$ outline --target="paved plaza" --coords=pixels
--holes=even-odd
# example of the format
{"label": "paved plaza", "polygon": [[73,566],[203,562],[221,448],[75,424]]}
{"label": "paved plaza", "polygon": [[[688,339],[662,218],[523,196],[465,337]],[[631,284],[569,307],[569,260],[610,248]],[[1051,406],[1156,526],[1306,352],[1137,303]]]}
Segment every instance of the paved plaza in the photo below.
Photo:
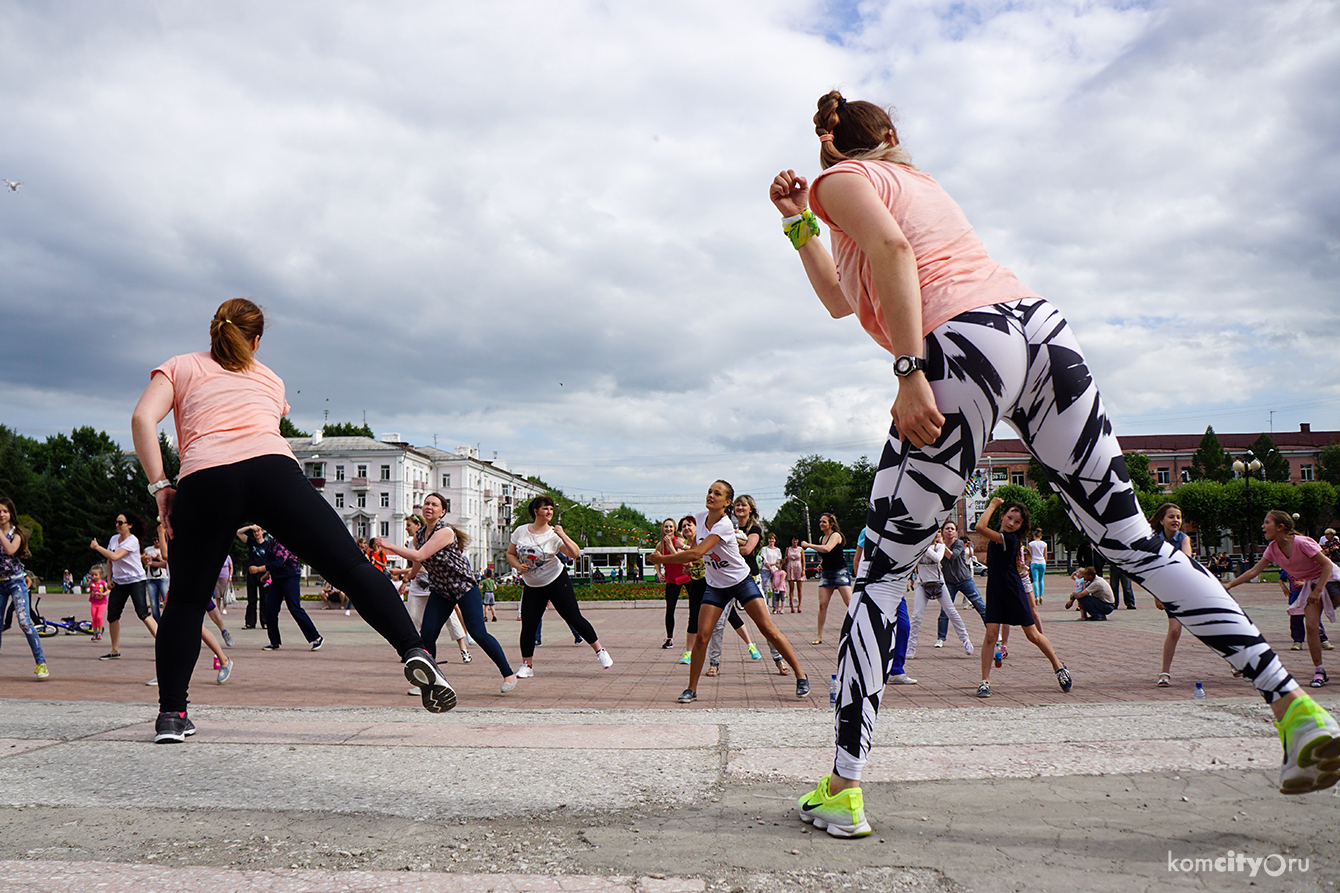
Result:
{"label": "paved plaza", "polygon": [[[616,663],[606,672],[550,611],[531,678],[503,696],[497,671],[478,648],[465,666],[449,641],[438,652],[461,701],[452,714],[429,715],[409,696],[394,653],[354,613],[312,610],[326,645],[312,653],[284,614],[282,650],[263,653],[264,631],[241,631],[241,605],[230,610],[235,674],[216,686],[206,653],[191,694],[196,736],[177,746],[150,744],[156,705],[152,643],[142,627],[125,623],[120,661],[97,661],[107,644],[64,635],[44,640],[53,677],[36,683],[18,630],[4,634],[0,673],[0,890],[483,891],[554,891],[1165,890],[1331,890],[1340,880],[1333,791],[1288,799],[1274,791],[1280,750],[1267,710],[1249,688],[1189,635],[1183,637],[1168,690],[1154,687],[1167,618],[1137,589],[1138,611],[1116,611],[1107,623],[1080,623],[1062,609],[1066,579],[1051,576],[1042,612],[1046,631],[1076,680],[1071,694],[1061,693],[1046,661],[1017,631],[988,701],[974,698],[980,665],[952,640],[936,650],[932,615],[908,671],[920,684],[889,689],[865,781],[866,809],[876,833],[861,841],[837,841],[798,822],[793,801],[831,764],[832,720],[827,694],[841,619],[833,610],[823,645],[814,646],[813,584],[803,613],[775,616],[809,671],[814,693],[803,700],[767,657],[751,661],[739,639],[728,633],[721,677],[701,680],[696,705],[675,704],[688,673],[680,664],[686,606],[679,608],[676,650],[662,650],[664,608],[659,602],[582,604]],[[1296,676],[1311,675],[1306,652],[1290,652],[1282,597],[1273,583],[1236,590]],[[519,656],[514,606],[502,606],[491,628],[512,659]],[[86,601],[57,594],[42,597],[47,616],[86,611]],[[964,618],[980,646],[981,624],[969,608]],[[1203,681],[1209,700],[1192,702],[1194,682]],[[1324,687],[1318,700],[1340,709]]]}

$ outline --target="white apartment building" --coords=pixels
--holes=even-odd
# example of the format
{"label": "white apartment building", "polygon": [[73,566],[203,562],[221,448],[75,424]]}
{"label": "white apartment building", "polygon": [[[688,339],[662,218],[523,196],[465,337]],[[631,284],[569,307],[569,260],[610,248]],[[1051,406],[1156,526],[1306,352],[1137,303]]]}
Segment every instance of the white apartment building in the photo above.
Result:
{"label": "white apartment building", "polygon": [[467,533],[471,541],[464,552],[479,573],[493,564],[496,573],[507,571],[505,558],[515,505],[523,505],[544,489],[509,471],[502,460],[483,461],[475,448],[459,447],[453,452],[403,443],[398,434],[383,434],[380,440],[363,437],[320,437],[287,439],[310,481],[339,514],[355,538],[383,536],[403,543],[405,518],[418,510],[427,494],[436,492],[444,498],[447,520]]}

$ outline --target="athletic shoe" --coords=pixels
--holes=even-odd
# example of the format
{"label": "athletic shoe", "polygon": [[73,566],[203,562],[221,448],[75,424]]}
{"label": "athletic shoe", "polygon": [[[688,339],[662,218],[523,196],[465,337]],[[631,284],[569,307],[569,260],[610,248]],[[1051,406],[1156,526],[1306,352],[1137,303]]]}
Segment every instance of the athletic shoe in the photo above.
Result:
{"label": "athletic shoe", "polygon": [[662,645],[662,649],[669,649],[673,647],[674,642],[673,638],[667,637]]}
{"label": "athletic shoe", "polygon": [[280,649],[280,645],[271,643],[264,646],[262,650],[269,651],[275,651]]}
{"label": "athletic shoe", "polygon": [[232,647],[234,644],[233,638],[230,632],[226,628],[220,632],[226,647]]}
{"label": "athletic shoe", "polygon": [[344,613],[346,617],[351,615],[351,609],[346,609]]}
{"label": "athletic shoe", "polygon": [[422,648],[413,648],[406,653],[404,668],[405,677],[412,683],[419,685],[422,702],[425,709],[433,713],[441,713],[448,712],[456,706],[457,700],[456,694],[441,672],[432,657]]}
{"label": "athletic shoe", "polygon": [[1321,643],[1321,648],[1327,651],[1335,649],[1335,646],[1328,640],[1326,640]]}
{"label": "athletic shoe", "polygon": [[1327,789],[1340,782],[1340,725],[1309,696],[1301,695],[1290,704],[1283,719],[1275,724],[1280,736],[1284,751],[1279,787],[1280,793],[1295,794]]}
{"label": "athletic shoe", "polygon": [[121,655],[119,652],[110,652],[99,657],[99,660],[110,660],[119,659]]}
{"label": "athletic shoe", "polygon": [[505,694],[515,690],[517,683],[513,681],[504,680],[501,685],[501,693]]}
{"label": "athletic shoe", "polygon": [[310,643],[310,650],[315,651],[320,650],[324,643],[323,637],[319,636]]}
{"label": "athletic shoe", "polygon": [[144,684],[147,686],[154,687],[158,687],[158,681],[156,676],[149,680]]}
{"label": "athletic shoe", "polygon": [[963,648],[966,655],[971,656],[974,652],[974,647],[970,640],[963,643]]}
{"label": "athletic shoe", "polygon": [[834,795],[829,794],[830,775],[824,775],[815,789],[800,798],[797,802],[798,813],[802,821],[826,832],[831,836],[841,838],[861,837],[870,834],[872,829],[864,817],[863,796],[860,788],[851,788]]}
{"label": "athletic shoe", "polygon": [[406,692],[406,695],[411,696],[420,696],[420,688],[417,686],[410,686]]}
{"label": "athletic shoe", "polygon": [[220,667],[216,678],[217,684],[223,684],[228,680],[232,672],[234,664],[234,660],[230,660],[228,663]]}
{"label": "athletic shoe", "polygon": [[194,735],[196,730],[194,725],[184,713],[170,712],[163,712],[157,716],[154,743],[183,743],[186,737]]}
{"label": "athletic shoe", "polygon": [[696,701],[697,697],[695,691],[691,689],[685,689],[678,699],[678,703],[690,703]]}
{"label": "athletic shoe", "polygon": [[808,696],[810,692],[810,686],[807,678],[801,678],[796,680],[796,696],[799,698],[804,698]]}
{"label": "athletic shoe", "polygon": [[977,689],[976,696],[980,698],[991,698],[991,690],[989,680],[983,680],[979,685]]}
{"label": "athletic shoe", "polygon": [[909,676],[905,673],[901,673],[889,677],[886,684],[899,685],[913,685],[917,684],[917,680]]}
{"label": "athletic shoe", "polygon": [[532,678],[534,675],[533,667],[529,665],[524,665],[517,671],[516,676],[519,678]]}
{"label": "athletic shoe", "polygon": [[601,648],[596,655],[602,669],[610,669],[614,663],[612,658],[604,648]]}
{"label": "athletic shoe", "polygon": [[941,648],[945,645],[945,640],[941,639],[937,639],[934,645],[935,648]]}
{"label": "athletic shoe", "polygon": [[691,663],[691,651],[685,651],[682,656],[678,663],[680,664],[687,665]]}
{"label": "athletic shoe", "polygon": [[578,645],[583,643],[583,638],[579,635],[574,635],[574,645]]}
{"label": "athletic shoe", "polygon": [[44,662],[35,665],[34,676],[40,680],[46,680],[49,676],[49,672],[47,664]]}
{"label": "athletic shoe", "polygon": [[1064,664],[1060,669],[1056,670],[1055,674],[1062,691],[1068,693],[1072,687],[1072,679]]}
{"label": "athletic shoe", "polygon": [[462,662],[467,664],[471,662],[472,658],[468,651],[462,651],[461,654]]}

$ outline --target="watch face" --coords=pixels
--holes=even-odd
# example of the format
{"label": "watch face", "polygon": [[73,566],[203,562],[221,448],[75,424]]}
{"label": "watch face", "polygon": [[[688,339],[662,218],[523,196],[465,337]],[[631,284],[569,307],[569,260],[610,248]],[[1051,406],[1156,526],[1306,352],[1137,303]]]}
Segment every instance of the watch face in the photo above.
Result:
{"label": "watch face", "polygon": [[900,356],[895,363],[895,372],[902,377],[908,374],[912,371],[912,362],[910,357],[906,356]]}

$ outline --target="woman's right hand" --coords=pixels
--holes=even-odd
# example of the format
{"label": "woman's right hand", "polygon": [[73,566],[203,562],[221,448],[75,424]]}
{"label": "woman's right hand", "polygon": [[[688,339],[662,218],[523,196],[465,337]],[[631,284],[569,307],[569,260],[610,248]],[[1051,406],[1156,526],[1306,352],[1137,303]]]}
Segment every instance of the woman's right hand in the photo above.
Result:
{"label": "woman's right hand", "polygon": [[797,176],[793,170],[788,169],[779,173],[772,182],[770,189],[770,199],[785,218],[801,214],[808,206],[808,197],[809,185],[806,178]]}

